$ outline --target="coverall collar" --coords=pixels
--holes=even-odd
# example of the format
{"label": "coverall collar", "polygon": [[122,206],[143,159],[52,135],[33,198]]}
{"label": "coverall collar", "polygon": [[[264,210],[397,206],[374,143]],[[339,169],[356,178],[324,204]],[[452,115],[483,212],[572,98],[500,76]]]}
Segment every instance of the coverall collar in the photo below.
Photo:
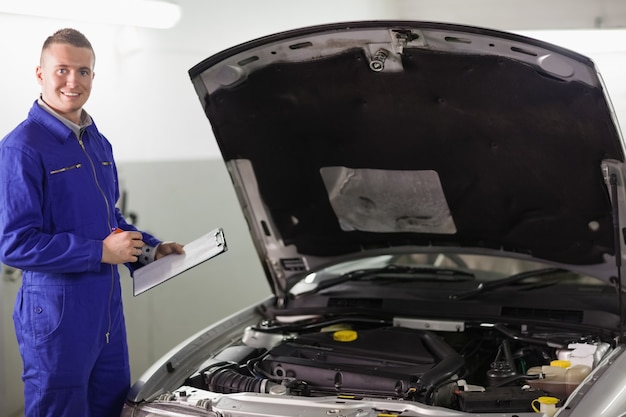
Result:
{"label": "coverall collar", "polygon": [[[78,139],[82,130],[93,124],[91,116],[83,109],[81,113],[81,124],[79,125],[63,117],[59,114],[43,101],[40,95],[37,101],[37,105],[51,115],[61,122],[74,133]],[[67,133],[55,129],[52,125],[46,124],[44,120],[38,119],[54,132],[58,134],[56,135],[63,141],[67,140]]]}

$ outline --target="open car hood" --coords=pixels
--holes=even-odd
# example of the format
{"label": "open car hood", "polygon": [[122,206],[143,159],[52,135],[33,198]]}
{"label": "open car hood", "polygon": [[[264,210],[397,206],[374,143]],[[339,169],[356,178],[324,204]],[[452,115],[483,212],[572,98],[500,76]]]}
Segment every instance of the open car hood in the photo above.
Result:
{"label": "open car hood", "polygon": [[324,25],[275,34],[228,49],[203,61],[188,71],[233,180],[258,251],[276,294],[284,291],[289,280],[339,258],[360,253],[403,246],[461,248],[486,252],[503,252],[564,265],[610,280],[620,263],[615,259],[617,220],[624,226],[624,154],[618,126],[593,61],[563,48],[513,34],[477,28],[427,22],[373,21]]}

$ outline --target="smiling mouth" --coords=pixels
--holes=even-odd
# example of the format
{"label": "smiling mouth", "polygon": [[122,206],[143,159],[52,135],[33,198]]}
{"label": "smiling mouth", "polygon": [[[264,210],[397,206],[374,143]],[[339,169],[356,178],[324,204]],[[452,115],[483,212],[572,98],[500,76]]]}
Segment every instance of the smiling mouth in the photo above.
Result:
{"label": "smiling mouth", "polygon": [[81,94],[78,93],[64,92],[63,92],[62,93],[62,94],[68,97],[77,97]]}

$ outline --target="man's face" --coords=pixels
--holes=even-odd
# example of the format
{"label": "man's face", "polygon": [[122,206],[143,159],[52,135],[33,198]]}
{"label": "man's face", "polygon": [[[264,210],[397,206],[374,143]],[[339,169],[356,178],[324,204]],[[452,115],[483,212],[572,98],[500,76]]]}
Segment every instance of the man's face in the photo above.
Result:
{"label": "man's face", "polygon": [[43,51],[40,64],[35,71],[38,82],[42,87],[42,97],[45,103],[61,115],[75,123],[79,124],[82,107],[90,96],[94,74],[93,70],[95,58],[91,50],[87,48],[77,47],[67,44],[54,43]]}

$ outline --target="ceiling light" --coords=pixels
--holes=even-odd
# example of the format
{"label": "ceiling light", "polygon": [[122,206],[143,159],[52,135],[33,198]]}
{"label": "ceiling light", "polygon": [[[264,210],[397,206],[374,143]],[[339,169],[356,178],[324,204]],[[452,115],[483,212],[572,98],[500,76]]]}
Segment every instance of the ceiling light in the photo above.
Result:
{"label": "ceiling light", "polygon": [[173,27],[181,17],[181,10],[179,5],[167,0],[117,0],[111,1],[104,0],[87,4],[84,0],[60,0],[56,1],[44,0],[15,0],[11,1],[3,1],[0,5],[0,13],[43,18],[70,20],[85,22],[144,27],[164,29]]}

